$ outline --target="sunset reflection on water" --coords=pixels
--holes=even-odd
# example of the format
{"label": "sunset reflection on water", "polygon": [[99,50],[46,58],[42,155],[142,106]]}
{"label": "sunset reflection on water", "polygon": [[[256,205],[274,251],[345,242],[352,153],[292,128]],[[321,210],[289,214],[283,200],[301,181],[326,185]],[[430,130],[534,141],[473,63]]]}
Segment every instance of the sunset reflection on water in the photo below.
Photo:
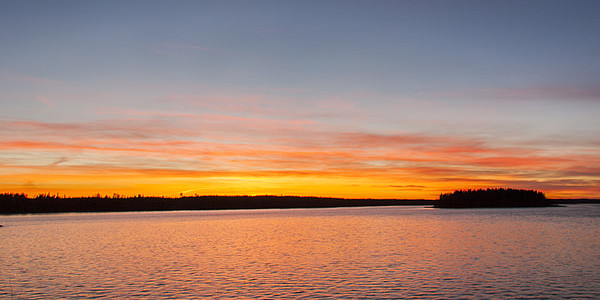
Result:
{"label": "sunset reflection on water", "polygon": [[113,298],[189,298],[197,297],[306,298],[439,298],[558,297],[599,296],[600,244],[597,229],[600,224],[600,206],[578,205],[566,208],[443,210],[412,207],[181,212],[35,215],[3,217],[1,252],[4,270],[0,279],[0,297],[10,296],[10,291],[25,299],[106,297]]}

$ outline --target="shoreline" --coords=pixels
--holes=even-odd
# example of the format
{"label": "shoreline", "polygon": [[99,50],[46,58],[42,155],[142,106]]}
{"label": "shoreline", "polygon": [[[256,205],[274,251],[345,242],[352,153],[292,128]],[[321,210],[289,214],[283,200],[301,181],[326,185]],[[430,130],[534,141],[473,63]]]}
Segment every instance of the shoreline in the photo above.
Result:
{"label": "shoreline", "polygon": [[166,211],[189,210],[275,209],[298,208],[323,208],[346,207],[418,205],[433,205],[435,200],[413,199],[355,199],[295,196],[267,196],[200,196],[175,198],[155,197],[121,197],[117,198],[101,197],[76,197],[70,198],[48,197],[39,197],[35,198],[17,197],[0,199],[0,215],[50,213],[120,212],[133,211]]}
{"label": "shoreline", "polygon": [[[382,199],[356,198],[350,199],[340,198],[290,196],[267,196],[199,196],[174,198],[156,197],[145,197],[141,196],[124,198],[92,197],[75,197],[69,198],[49,197],[0,199],[0,215],[60,213],[87,213],[120,212],[169,211],[187,210],[192,211],[217,210],[275,209],[316,208],[386,206],[427,206],[434,205],[440,200],[414,199]],[[548,199],[552,207],[564,204],[600,204],[600,199]]]}

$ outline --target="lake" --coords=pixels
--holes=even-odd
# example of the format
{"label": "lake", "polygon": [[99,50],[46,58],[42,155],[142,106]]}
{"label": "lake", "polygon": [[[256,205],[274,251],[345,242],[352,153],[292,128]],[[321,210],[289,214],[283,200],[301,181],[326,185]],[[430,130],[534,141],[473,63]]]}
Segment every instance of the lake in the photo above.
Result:
{"label": "lake", "polygon": [[499,209],[435,209],[418,206],[269,210],[199,211],[61,214],[0,216],[0,264],[0,299],[129,298],[141,299],[222,298],[398,298],[410,299],[447,298],[453,299],[526,298],[600,298],[600,204],[577,204],[563,207]]}

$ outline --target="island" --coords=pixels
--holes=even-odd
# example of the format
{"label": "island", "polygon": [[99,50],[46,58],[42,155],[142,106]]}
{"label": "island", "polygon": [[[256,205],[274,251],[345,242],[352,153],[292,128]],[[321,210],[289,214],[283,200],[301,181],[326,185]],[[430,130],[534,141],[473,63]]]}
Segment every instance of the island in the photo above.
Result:
{"label": "island", "polygon": [[497,188],[489,189],[467,190],[457,190],[452,193],[441,194],[439,200],[435,201],[434,207],[441,208],[488,208],[511,207],[538,207],[557,206],[545,197],[544,193],[533,190],[529,190],[505,188]]}

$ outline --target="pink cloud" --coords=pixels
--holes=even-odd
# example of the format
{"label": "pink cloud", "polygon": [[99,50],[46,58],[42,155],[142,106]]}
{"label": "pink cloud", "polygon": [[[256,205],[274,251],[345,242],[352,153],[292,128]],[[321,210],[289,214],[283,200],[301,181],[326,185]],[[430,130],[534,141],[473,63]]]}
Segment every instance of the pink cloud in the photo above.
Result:
{"label": "pink cloud", "polygon": [[37,97],[36,95],[36,100],[42,104],[43,104],[49,107],[54,107],[54,104],[50,101],[48,97],[42,95],[38,95]]}
{"label": "pink cloud", "polygon": [[288,111],[288,109],[282,105],[281,100],[277,101],[266,100],[263,96],[254,94],[249,94],[234,96],[192,95],[194,94],[175,94],[168,96],[166,101],[183,103],[198,108],[206,108],[228,113],[249,113],[265,115],[272,115],[285,116]]}
{"label": "pink cloud", "polygon": [[5,72],[0,71],[0,79],[7,81],[19,82],[37,84],[62,84],[62,82],[57,80],[41,77],[24,74]]}
{"label": "pink cloud", "polygon": [[528,100],[550,100],[554,99],[565,100],[600,100],[600,88],[594,87],[581,87],[559,86],[540,86],[536,87],[495,88],[484,88],[456,91],[452,91],[430,94],[427,96],[442,97],[478,99],[505,99]]}
{"label": "pink cloud", "polygon": [[258,89],[255,93],[240,93],[209,91],[205,94],[173,94],[164,98],[163,102],[182,105],[194,110],[202,109],[202,113],[212,113],[228,115],[246,115],[259,116],[263,118],[280,119],[301,119],[305,120],[326,119],[334,119],[347,121],[347,123],[354,123],[358,120],[364,120],[368,115],[365,110],[359,107],[353,102],[337,97],[322,99],[304,99],[300,100],[290,96],[282,96],[281,93],[285,94],[294,93],[293,91],[286,91],[262,90]]}
{"label": "pink cloud", "polygon": [[[48,158],[42,161],[48,168],[76,170],[72,164],[81,164],[82,168],[95,166],[107,171],[131,169],[133,173],[160,174],[167,176],[215,176],[305,176],[363,178],[385,182],[411,182],[416,179],[436,184],[505,185],[512,184],[526,187],[537,184],[550,188],[566,187],[566,183],[550,185],[555,180],[573,180],[572,188],[589,185],[600,176],[600,157],[586,148],[573,148],[559,152],[544,151],[543,147],[521,147],[517,144],[494,147],[483,139],[455,136],[412,133],[385,134],[356,131],[340,131],[317,122],[241,117],[213,114],[164,114],[162,118],[155,118],[154,114],[125,111],[125,115],[134,115],[138,117],[75,123],[60,123],[25,121],[0,121],[0,153],[46,153]],[[422,188],[410,184],[398,189],[417,190]]]}
{"label": "pink cloud", "polygon": [[166,121],[162,120],[130,119],[113,119],[91,122],[69,123],[60,123],[29,121],[0,121],[5,130],[0,129],[0,133],[7,135],[17,135],[27,137],[34,137],[42,139],[59,138],[114,138],[133,139],[158,138],[168,136],[186,136],[190,137],[197,136],[197,131],[191,128],[187,128],[174,124],[170,124]]}
{"label": "pink cloud", "polygon": [[155,110],[124,109],[123,108],[105,107],[101,106],[96,109],[95,113],[99,115],[106,116],[118,116],[121,118],[127,119],[144,117],[147,118],[157,117],[180,118],[194,118],[199,115],[195,113],[175,111]]}

